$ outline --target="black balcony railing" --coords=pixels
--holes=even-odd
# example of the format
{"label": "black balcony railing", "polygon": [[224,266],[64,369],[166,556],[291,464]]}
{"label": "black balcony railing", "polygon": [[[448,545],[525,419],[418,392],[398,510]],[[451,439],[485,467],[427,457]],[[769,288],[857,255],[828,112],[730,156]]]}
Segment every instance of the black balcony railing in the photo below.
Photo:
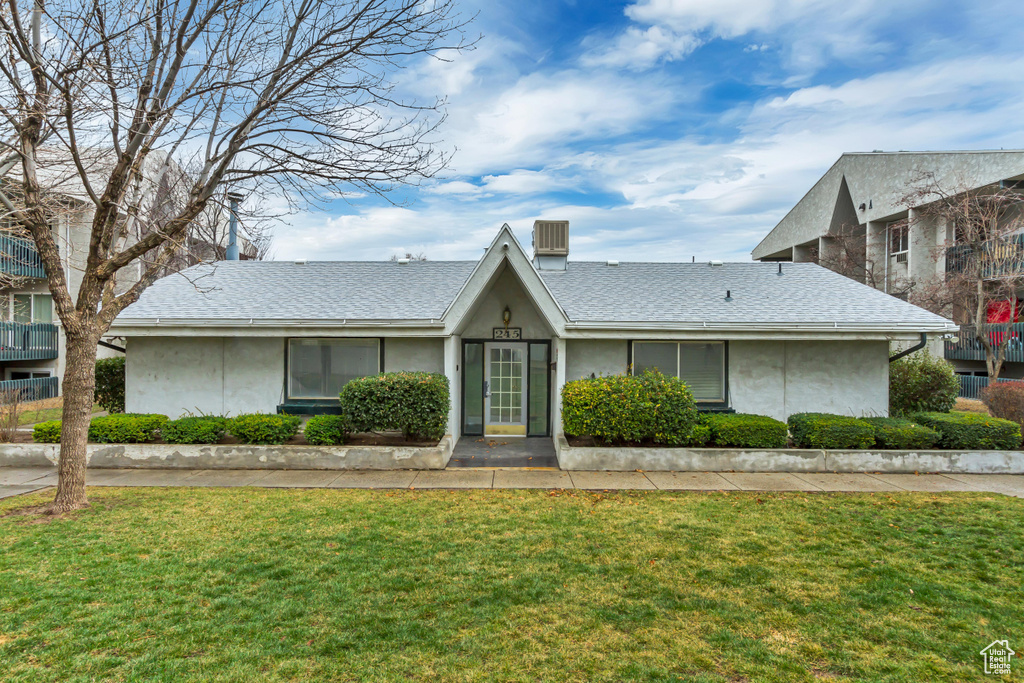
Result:
{"label": "black balcony railing", "polygon": [[[1024,362],[1024,322],[1001,325],[987,333],[991,344],[997,347],[1005,338],[1006,344],[1004,355],[1004,362]],[[975,328],[971,326],[961,326],[956,344],[947,340],[945,344],[945,358],[951,360],[969,360],[982,361],[986,360],[985,350],[981,342],[976,335]]]}
{"label": "black balcony railing", "polygon": [[0,380],[0,392],[18,391],[19,402],[35,401],[57,397],[59,392],[59,381],[57,377],[53,377],[13,380]]}
{"label": "black balcony railing", "polygon": [[7,233],[0,233],[0,272],[22,277],[45,278],[46,274],[40,257],[32,240],[13,236]]}
{"label": "black balcony railing", "polygon": [[978,258],[980,271],[985,278],[997,278],[1024,274],[1024,235],[1016,235],[1011,238],[986,241],[976,248],[969,245],[956,245],[946,249],[946,272],[960,273],[971,267],[971,258]]}
{"label": "black balcony railing", "polygon": [[0,322],[0,361],[37,360],[55,359],[58,355],[58,337],[56,325],[47,323],[32,323]]}

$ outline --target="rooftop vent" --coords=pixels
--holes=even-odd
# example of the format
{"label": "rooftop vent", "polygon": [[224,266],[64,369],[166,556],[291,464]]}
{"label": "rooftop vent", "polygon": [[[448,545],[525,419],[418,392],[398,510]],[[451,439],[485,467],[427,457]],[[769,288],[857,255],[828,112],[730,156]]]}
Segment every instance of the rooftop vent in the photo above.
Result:
{"label": "rooftop vent", "polygon": [[303,258],[297,258],[299,259],[295,259],[294,263],[297,265],[304,265],[307,263],[307,259]]}
{"label": "rooftop vent", "polygon": [[724,265],[724,262],[721,260],[709,260],[708,265],[711,266],[715,267],[719,267]]}
{"label": "rooftop vent", "polygon": [[406,265],[410,263],[410,259],[406,258],[402,257],[404,258],[398,258],[396,262],[400,265]]}
{"label": "rooftop vent", "polygon": [[619,261],[617,260],[608,260],[606,263],[607,266],[617,266],[619,265]]}
{"label": "rooftop vent", "polygon": [[568,243],[569,221],[547,221],[537,220],[534,224],[533,234],[534,262],[535,267],[542,270],[565,270],[569,248]]}

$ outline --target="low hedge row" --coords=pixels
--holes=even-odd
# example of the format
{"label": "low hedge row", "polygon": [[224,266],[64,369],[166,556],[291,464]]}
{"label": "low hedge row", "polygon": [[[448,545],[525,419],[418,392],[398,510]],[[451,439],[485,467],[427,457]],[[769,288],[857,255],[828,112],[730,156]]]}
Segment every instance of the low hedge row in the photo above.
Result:
{"label": "low hedge row", "polygon": [[1013,450],[1021,447],[1021,426],[1014,422],[981,414],[960,412],[944,413],[925,412],[912,415],[915,421],[938,432],[940,438],[938,444],[940,448],[960,450]]}
{"label": "low hedge row", "polygon": [[875,442],[875,429],[871,424],[861,419],[846,416],[818,413],[797,413],[789,417],[788,426],[795,445],[802,448],[843,449],[863,449],[871,447]]}
{"label": "low hedge row", "polygon": [[94,418],[90,423],[88,434],[89,440],[95,443],[142,443],[154,440],[162,425],[168,421],[167,415],[120,413]]}
{"label": "low hedge row", "polygon": [[228,419],[218,416],[188,416],[179,419],[166,422],[161,428],[161,436],[165,442],[176,444],[211,444],[219,442],[225,433]]}
{"label": "low hedge row", "polygon": [[312,445],[339,445],[343,444],[350,430],[346,416],[342,415],[320,415],[310,418],[307,422],[304,429],[304,435],[307,442]]}
{"label": "low hedge row", "polygon": [[300,417],[283,414],[270,414],[255,413],[239,415],[227,421],[226,427],[228,432],[237,438],[241,443],[256,445],[275,445],[282,444],[297,433],[301,422]]}
{"label": "low hedge row", "polygon": [[765,416],[739,413],[731,414],[723,413],[707,415],[704,420],[710,431],[709,440],[710,444],[719,447],[756,448],[785,448],[788,440],[786,423]]}
{"label": "low hedge row", "polygon": [[874,428],[875,445],[879,448],[896,450],[927,449],[935,448],[939,441],[940,436],[938,432],[933,429],[916,423],[910,419],[873,417],[862,419]]}

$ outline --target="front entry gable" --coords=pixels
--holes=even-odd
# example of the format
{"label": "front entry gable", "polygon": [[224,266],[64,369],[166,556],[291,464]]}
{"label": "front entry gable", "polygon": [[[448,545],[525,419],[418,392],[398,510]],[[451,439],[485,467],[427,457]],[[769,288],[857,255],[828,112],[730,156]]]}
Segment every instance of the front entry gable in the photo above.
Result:
{"label": "front entry gable", "polygon": [[529,258],[507,224],[505,223],[444,315],[445,328],[448,334],[491,338],[492,327],[502,326],[502,313],[507,305],[512,317],[509,328],[522,328],[524,338],[546,338],[563,335],[567,317],[533,266]]}

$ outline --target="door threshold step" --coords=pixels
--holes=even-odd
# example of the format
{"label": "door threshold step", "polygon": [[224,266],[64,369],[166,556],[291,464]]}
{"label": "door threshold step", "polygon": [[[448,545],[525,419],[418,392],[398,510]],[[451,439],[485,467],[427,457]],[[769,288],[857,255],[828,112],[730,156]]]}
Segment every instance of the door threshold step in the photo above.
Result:
{"label": "door threshold step", "polygon": [[469,471],[550,471],[559,472],[561,468],[553,467],[532,467],[528,466],[518,467],[483,466],[477,467],[446,467],[444,471],[458,471],[462,472]]}

